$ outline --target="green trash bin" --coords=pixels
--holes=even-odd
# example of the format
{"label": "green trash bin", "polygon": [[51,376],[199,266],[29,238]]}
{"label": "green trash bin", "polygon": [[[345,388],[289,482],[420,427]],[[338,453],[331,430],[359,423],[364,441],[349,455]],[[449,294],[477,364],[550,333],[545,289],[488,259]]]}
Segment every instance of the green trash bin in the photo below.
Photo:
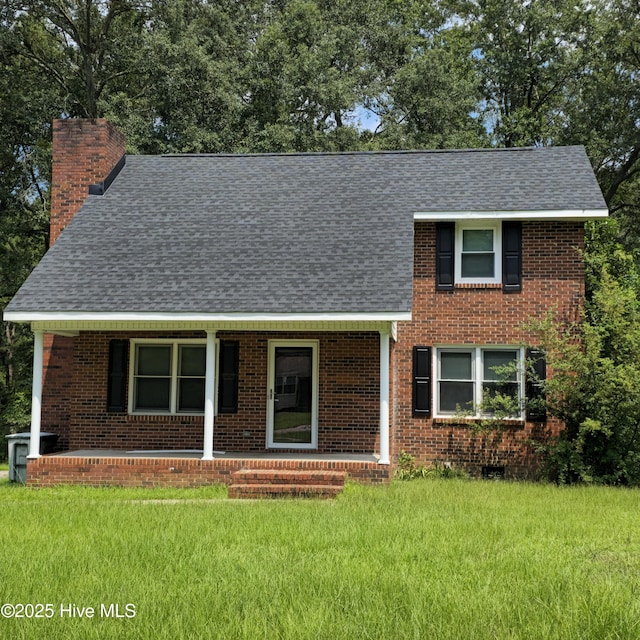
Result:
{"label": "green trash bin", "polygon": [[[26,483],[27,469],[27,459],[31,435],[29,431],[24,433],[10,434],[6,436],[8,443],[9,480],[13,482]],[[45,454],[53,452],[58,438],[58,434],[48,433],[41,433],[40,438],[40,453]]]}

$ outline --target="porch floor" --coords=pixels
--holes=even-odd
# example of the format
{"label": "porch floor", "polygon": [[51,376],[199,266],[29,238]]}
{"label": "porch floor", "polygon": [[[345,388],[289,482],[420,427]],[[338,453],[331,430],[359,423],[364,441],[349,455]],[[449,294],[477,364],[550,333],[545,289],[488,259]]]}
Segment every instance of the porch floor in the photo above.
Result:
{"label": "porch floor", "polygon": [[[336,453],[322,454],[298,452],[279,452],[275,451],[255,452],[214,451],[214,459],[237,460],[258,460],[262,461],[269,460],[318,461],[361,462],[377,463],[380,457],[376,454]],[[47,457],[128,458],[158,458],[201,459],[203,450],[131,450],[101,449],[82,449],[51,454]]]}

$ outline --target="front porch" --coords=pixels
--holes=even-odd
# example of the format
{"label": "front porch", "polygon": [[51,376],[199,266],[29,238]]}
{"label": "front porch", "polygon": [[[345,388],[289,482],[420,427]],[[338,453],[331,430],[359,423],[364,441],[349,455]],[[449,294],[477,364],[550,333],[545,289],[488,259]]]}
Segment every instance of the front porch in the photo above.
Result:
{"label": "front porch", "polygon": [[100,449],[81,449],[29,459],[27,463],[27,485],[41,487],[62,484],[79,484],[95,486],[158,487],[196,487],[219,483],[230,485],[233,481],[233,474],[243,470],[279,472],[317,472],[341,474],[355,481],[369,484],[389,482],[392,466],[379,464],[379,456],[364,454],[313,454],[266,452],[262,453],[232,452],[215,452],[212,460],[202,460],[202,450],[162,450],[152,451]]}

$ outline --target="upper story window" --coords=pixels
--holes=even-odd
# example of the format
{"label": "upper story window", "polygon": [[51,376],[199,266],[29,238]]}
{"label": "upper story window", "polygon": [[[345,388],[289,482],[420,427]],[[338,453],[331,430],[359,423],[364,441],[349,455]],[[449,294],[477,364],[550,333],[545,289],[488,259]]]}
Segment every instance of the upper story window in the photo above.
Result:
{"label": "upper story window", "polygon": [[505,221],[454,221],[440,222],[436,224],[436,289],[444,291],[453,291],[456,286],[475,285],[501,285],[505,293],[522,291],[522,223],[518,221]]}
{"label": "upper story window", "polygon": [[455,245],[456,257],[455,283],[500,283],[502,278],[501,267],[501,229],[499,224],[493,224],[473,225],[458,223],[456,227],[456,241]]}

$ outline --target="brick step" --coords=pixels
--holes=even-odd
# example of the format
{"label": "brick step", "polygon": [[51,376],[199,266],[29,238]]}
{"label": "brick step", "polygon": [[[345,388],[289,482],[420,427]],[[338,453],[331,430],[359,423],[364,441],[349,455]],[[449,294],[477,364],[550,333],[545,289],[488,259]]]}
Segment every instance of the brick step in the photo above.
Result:
{"label": "brick step", "polygon": [[242,469],[232,473],[233,484],[272,485],[286,484],[305,485],[326,485],[344,487],[346,477],[346,473],[342,471],[316,470],[304,470]]}
{"label": "brick step", "polygon": [[323,484],[318,485],[310,484],[292,484],[233,484],[229,486],[229,498],[241,499],[252,498],[325,498],[331,498],[336,496],[343,491],[343,486]]}
{"label": "brick step", "polygon": [[242,469],[232,473],[232,483],[229,488],[229,497],[233,498],[298,497],[309,497],[328,498],[333,497],[343,491],[346,479],[346,473],[341,471],[298,469]]}

